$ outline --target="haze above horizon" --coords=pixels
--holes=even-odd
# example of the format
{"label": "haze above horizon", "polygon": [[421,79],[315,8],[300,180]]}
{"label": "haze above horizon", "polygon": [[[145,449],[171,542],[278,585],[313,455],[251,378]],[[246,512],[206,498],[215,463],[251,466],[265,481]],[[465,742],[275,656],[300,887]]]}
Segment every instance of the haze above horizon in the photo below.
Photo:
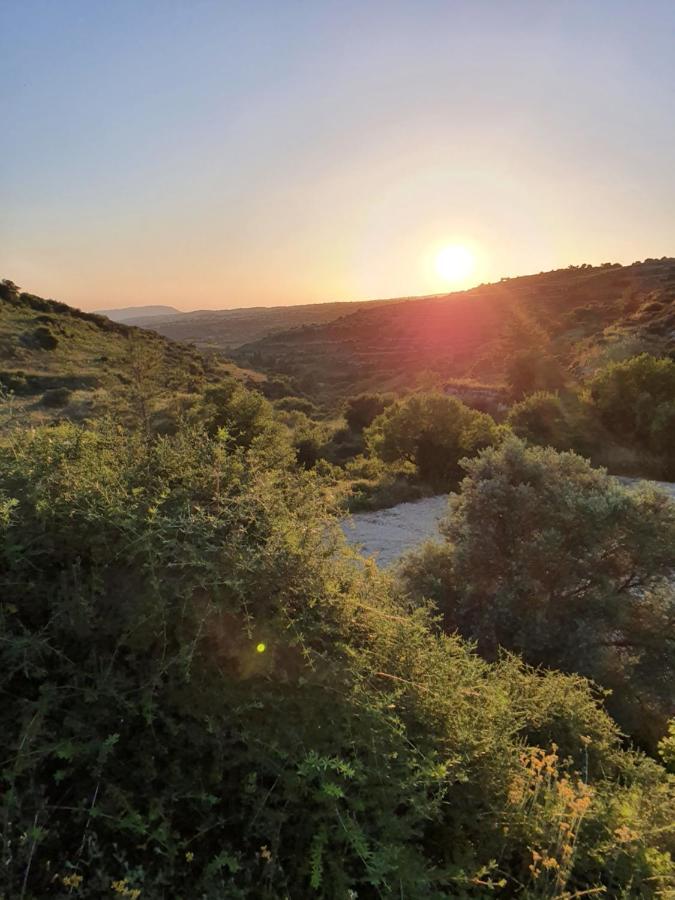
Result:
{"label": "haze above horizon", "polygon": [[87,309],[163,304],[184,310],[279,305],[439,293],[568,265],[671,256],[675,249],[675,181],[671,173],[675,151],[675,4],[661,0],[640,4],[618,2],[427,2],[255,3],[196,0],[192,3],[120,0],[114,4],[0,0],[0,67],[5,125],[0,183],[4,205],[0,225],[0,274],[35,292]]}

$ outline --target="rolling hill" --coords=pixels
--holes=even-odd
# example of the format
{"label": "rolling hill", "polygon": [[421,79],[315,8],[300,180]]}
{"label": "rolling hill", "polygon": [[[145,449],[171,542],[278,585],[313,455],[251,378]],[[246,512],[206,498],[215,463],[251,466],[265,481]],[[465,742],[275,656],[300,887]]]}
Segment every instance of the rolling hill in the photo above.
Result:
{"label": "rolling hill", "polygon": [[134,318],[134,324],[152,329],[171,339],[192,343],[199,347],[217,350],[228,350],[294,328],[309,325],[321,325],[362,309],[378,307],[402,301],[397,299],[348,302],[321,303],[292,306],[262,307],[216,310],[202,310],[159,318],[155,316]]}
{"label": "rolling hill", "polygon": [[2,281],[0,288],[0,424],[52,422],[61,418],[80,420],[101,415],[125,405],[133,394],[145,394],[154,412],[158,411],[164,402],[199,392],[204,384],[230,373],[246,381],[250,374],[219,358],[204,355],[191,347],[171,341],[150,331],[115,322],[101,315],[86,313],[65,304],[19,291],[12,282]]}
{"label": "rolling hill", "polygon": [[163,305],[147,305],[143,306],[133,306],[121,308],[96,310],[94,314],[105,316],[116,322],[127,323],[136,323],[137,320],[142,319],[148,320],[153,318],[177,315],[181,315],[180,311],[174,307]]}
{"label": "rolling hill", "polygon": [[675,259],[665,258],[630,265],[606,264],[597,268],[586,265],[510,279],[462,292],[440,296],[408,299],[375,306],[362,305],[358,310],[329,323],[308,325],[268,336],[234,350],[233,357],[243,364],[294,377],[305,392],[334,396],[365,389],[386,390],[413,386],[429,373],[436,378],[469,378],[486,384],[502,384],[508,363],[521,350],[551,359],[564,372],[581,376],[609,359],[618,359],[645,350],[661,354],[675,353]]}

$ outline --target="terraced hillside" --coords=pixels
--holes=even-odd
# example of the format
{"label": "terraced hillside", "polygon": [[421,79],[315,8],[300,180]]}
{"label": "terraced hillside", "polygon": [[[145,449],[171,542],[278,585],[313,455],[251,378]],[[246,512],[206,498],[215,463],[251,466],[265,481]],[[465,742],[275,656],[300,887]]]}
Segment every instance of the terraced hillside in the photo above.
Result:
{"label": "terraced hillside", "polygon": [[582,266],[511,279],[440,297],[411,299],[383,306],[366,307],[330,323],[286,331],[239,348],[234,355],[241,363],[296,377],[305,390],[337,395],[360,389],[384,390],[414,385],[424,373],[430,372],[439,378],[462,377],[496,385],[504,381],[507,367],[519,353],[527,352],[548,360],[564,374],[579,375],[610,359],[618,359],[645,350],[661,354],[675,353],[675,259],[667,258],[624,266],[609,263],[600,267]]}
{"label": "terraced hillside", "polygon": [[321,303],[295,306],[263,307],[215,310],[202,310],[169,316],[134,317],[134,324],[152,329],[169,338],[192,343],[199,347],[217,350],[228,350],[292,328],[324,324],[362,309],[369,309],[402,301],[398,300],[372,300],[374,301]]}

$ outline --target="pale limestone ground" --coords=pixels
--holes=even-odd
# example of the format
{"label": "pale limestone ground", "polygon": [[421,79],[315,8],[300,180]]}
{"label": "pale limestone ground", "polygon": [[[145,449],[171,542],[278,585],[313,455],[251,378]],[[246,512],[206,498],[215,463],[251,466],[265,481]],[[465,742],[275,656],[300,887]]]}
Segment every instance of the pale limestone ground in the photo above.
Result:
{"label": "pale limestone ground", "polygon": [[342,522],[342,529],[349,543],[360,548],[364,556],[374,556],[379,565],[385,567],[396,561],[407,551],[416,545],[428,539],[440,539],[438,528],[439,519],[443,517],[447,508],[447,495],[439,495],[413,502],[403,503],[388,509],[354,514]]}
{"label": "pale limestone ground", "polygon": [[[414,502],[403,503],[388,509],[354,514],[343,521],[342,528],[348,542],[361,550],[365,557],[373,556],[380,566],[386,567],[395,562],[409,550],[426,540],[440,538],[438,527],[439,520],[445,515],[447,508],[447,495],[438,495]],[[651,482],[657,487],[665,491],[675,500],[675,483]],[[630,487],[639,483],[638,479],[620,478],[623,483]]]}

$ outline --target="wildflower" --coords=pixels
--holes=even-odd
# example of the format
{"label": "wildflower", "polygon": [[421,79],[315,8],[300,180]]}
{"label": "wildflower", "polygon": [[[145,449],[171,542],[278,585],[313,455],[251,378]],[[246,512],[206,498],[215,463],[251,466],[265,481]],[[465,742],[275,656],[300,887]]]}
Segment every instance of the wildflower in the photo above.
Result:
{"label": "wildflower", "polygon": [[559,868],[559,863],[555,857],[546,857],[543,861],[544,868],[550,869],[555,868]]}
{"label": "wildflower", "polygon": [[268,862],[272,861],[272,854],[266,845],[262,845],[259,851],[260,857]]}
{"label": "wildflower", "polygon": [[141,889],[133,889],[128,887],[128,883],[126,879],[111,882],[111,889],[129,900],[138,900],[141,894]]}
{"label": "wildflower", "polygon": [[75,888],[75,889],[79,888],[83,880],[83,876],[75,873],[71,873],[73,874],[66,875],[61,878],[62,884],[66,887]]}
{"label": "wildflower", "polygon": [[625,825],[623,825],[615,829],[614,834],[618,841],[622,843],[630,842],[636,840],[638,836],[636,832],[633,831]]}
{"label": "wildflower", "polygon": [[186,851],[185,856],[186,862],[191,863],[194,859],[194,853],[191,851]]}
{"label": "wildflower", "polygon": [[523,800],[524,786],[523,779],[518,777],[511,782],[508,793],[508,800],[513,806],[518,804]]}

